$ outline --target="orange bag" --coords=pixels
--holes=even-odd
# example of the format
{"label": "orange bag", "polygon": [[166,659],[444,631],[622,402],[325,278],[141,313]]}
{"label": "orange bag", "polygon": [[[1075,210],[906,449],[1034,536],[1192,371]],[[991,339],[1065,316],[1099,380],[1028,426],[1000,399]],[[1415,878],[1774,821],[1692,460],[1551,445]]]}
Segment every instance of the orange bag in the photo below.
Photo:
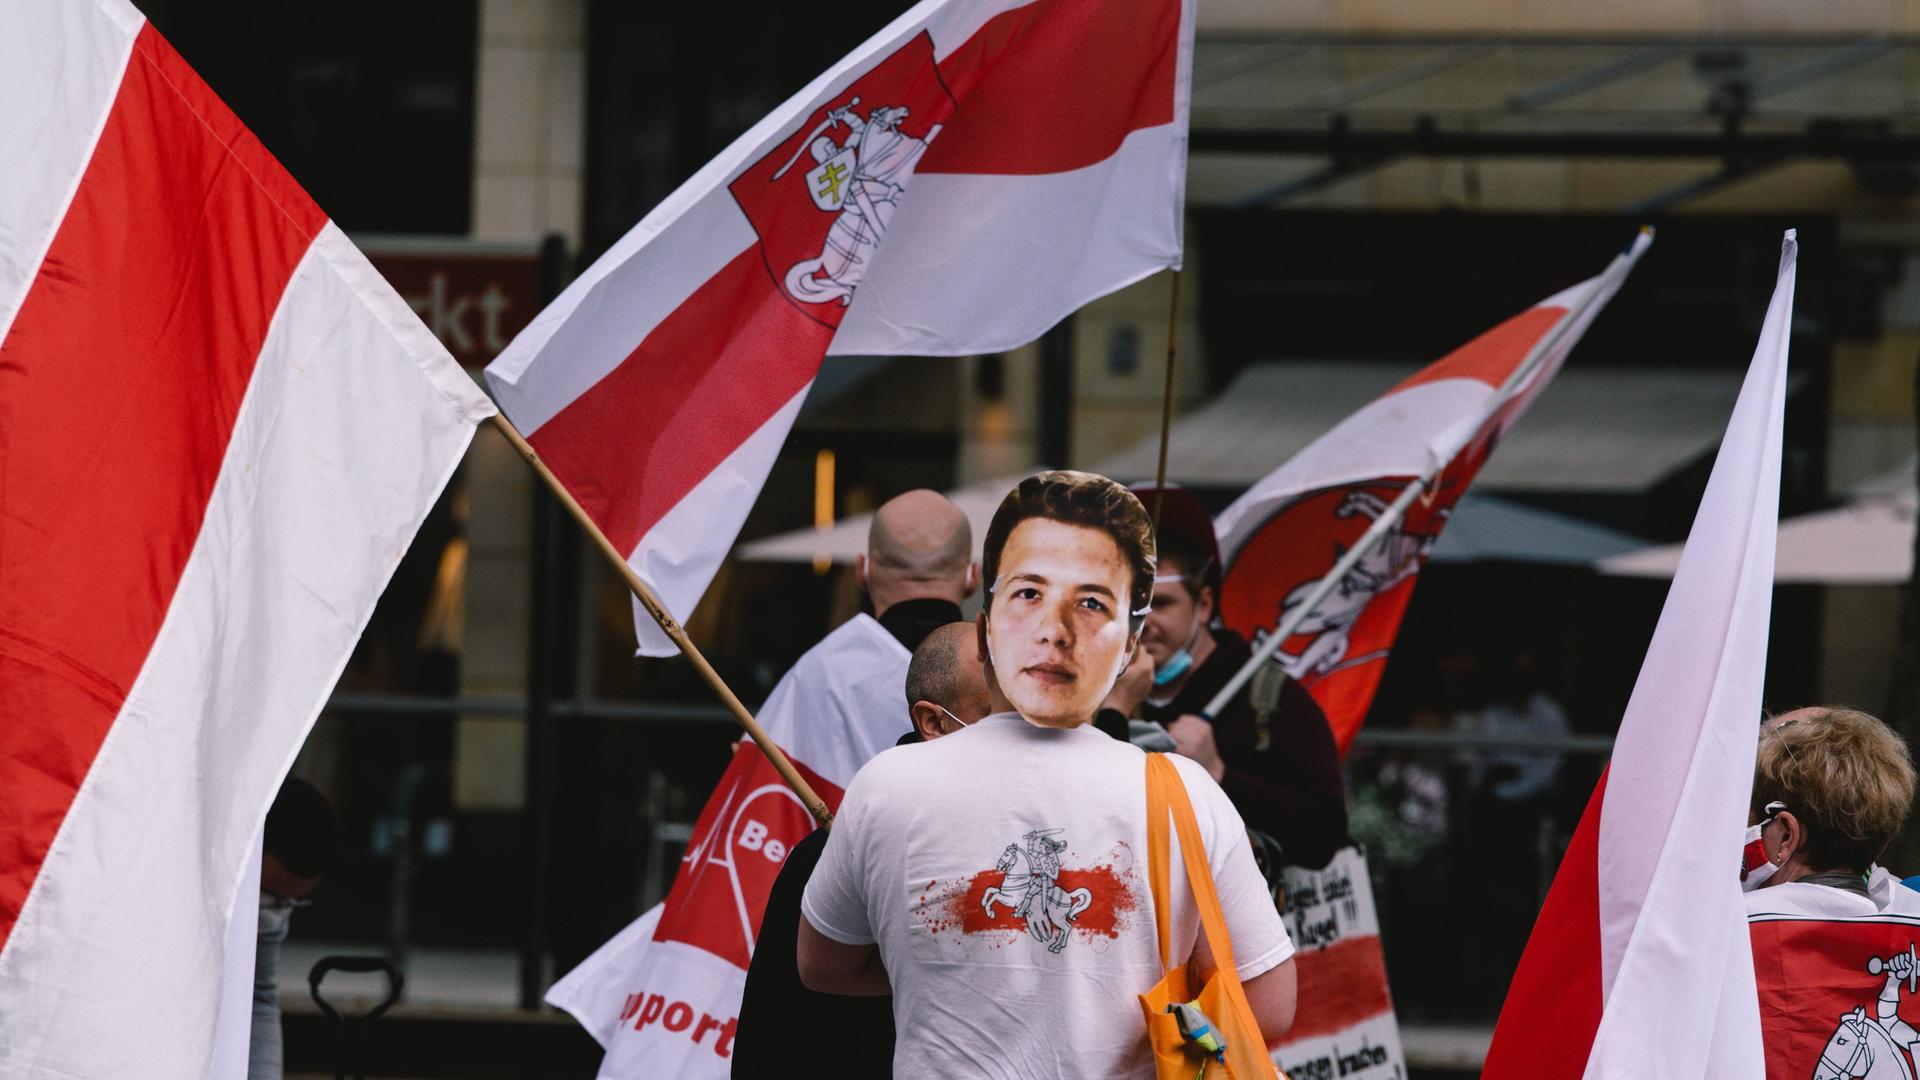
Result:
{"label": "orange bag", "polygon": [[[1164,978],[1140,999],[1159,1080],[1194,1080],[1202,1076],[1232,1077],[1236,1080],[1264,1080],[1279,1077],[1237,974],[1231,944],[1197,823],[1184,785],[1173,765],[1160,753],[1148,753],[1146,771],[1149,874]],[[1171,914],[1169,814],[1180,836],[1184,867],[1217,969],[1195,995],[1192,990],[1193,973],[1186,962],[1174,967],[1171,961]],[[1190,1002],[1196,1005],[1214,1025],[1214,1036],[1224,1044],[1223,1063],[1188,1040],[1168,1006]]]}

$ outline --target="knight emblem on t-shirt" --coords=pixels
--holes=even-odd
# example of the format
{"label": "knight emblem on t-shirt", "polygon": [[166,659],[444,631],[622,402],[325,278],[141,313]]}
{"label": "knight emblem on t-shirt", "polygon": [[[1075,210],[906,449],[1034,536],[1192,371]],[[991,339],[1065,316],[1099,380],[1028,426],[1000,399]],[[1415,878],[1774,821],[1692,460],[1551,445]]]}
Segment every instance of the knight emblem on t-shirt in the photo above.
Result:
{"label": "knight emblem on t-shirt", "polygon": [[1029,830],[1020,843],[1008,843],[995,867],[1003,876],[999,885],[988,887],[981,900],[983,910],[992,918],[996,904],[1011,906],[1014,916],[1025,921],[1026,931],[1052,953],[1059,954],[1067,944],[1073,925],[1093,902],[1092,892],[1084,887],[1067,890],[1060,886],[1060,855],[1069,845],[1054,838],[1062,829]]}

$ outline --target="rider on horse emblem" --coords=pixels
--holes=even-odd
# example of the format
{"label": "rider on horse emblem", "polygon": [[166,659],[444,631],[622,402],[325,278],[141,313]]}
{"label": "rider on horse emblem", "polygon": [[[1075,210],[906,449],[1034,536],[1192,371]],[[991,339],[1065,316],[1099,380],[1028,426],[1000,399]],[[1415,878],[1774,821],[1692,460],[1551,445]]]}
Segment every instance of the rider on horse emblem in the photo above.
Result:
{"label": "rider on horse emblem", "polygon": [[1887,976],[1870,1018],[1864,1007],[1857,1007],[1842,1016],[1813,1070],[1812,1080],[1915,1080],[1916,1075],[1912,1057],[1920,1043],[1920,1034],[1897,1014],[1902,982],[1906,982],[1909,995],[1920,985],[1920,958],[1911,942],[1907,953],[1884,958],[1874,957],[1867,962],[1868,974]]}
{"label": "rider on horse emblem", "polygon": [[[934,123],[921,139],[910,136],[900,128],[911,111],[902,105],[872,107],[864,119],[853,107],[861,102],[856,95],[846,104],[832,109],[803,142],[803,148],[772,177],[778,182],[804,153],[815,163],[806,176],[809,194],[820,210],[837,214],[817,257],[802,260],[788,268],[782,283],[791,297],[807,304],[846,303],[865,274],[917,164],[942,127]],[[836,128],[846,128],[845,141],[836,142],[829,134]]]}
{"label": "rider on horse emblem", "polygon": [[1016,917],[1024,919],[1029,933],[1055,955],[1061,952],[1067,943],[1071,926],[1092,902],[1092,893],[1086,888],[1063,890],[1058,883],[1060,853],[1066,850],[1068,844],[1053,838],[1061,829],[1032,830],[1023,837],[1026,847],[1016,843],[1007,845],[995,868],[1004,874],[1001,884],[987,889],[982,899],[983,910],[992,917],[996,903],[1007,905]]}

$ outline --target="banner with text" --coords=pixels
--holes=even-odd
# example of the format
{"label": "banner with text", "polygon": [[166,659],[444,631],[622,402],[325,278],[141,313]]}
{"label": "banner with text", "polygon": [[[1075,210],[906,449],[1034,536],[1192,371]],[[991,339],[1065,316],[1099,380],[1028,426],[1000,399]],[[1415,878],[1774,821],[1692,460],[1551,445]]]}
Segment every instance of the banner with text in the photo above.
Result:
{"label": "banner with text", "polygon": [[1296,947],[1299,1005],[1295,1022],[1286,1040],[1271,1048],[1274,1062],[1293,1080],[1329,1080],[1354,1076],[1363,1080],[1406,1080],[1407,1070],[1387,980],[1379,928],[1366,859],[1360,849],[1349,845],[1319,871],[1289,866],[1283,870],[1285,917]]}

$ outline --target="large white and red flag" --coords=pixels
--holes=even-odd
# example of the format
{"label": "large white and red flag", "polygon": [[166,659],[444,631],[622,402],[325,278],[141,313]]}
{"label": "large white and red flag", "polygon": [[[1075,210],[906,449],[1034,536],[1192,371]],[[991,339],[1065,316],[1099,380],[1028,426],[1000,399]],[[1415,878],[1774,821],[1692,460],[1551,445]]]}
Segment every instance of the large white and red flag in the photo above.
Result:
{"label": "large white and red flag", "polygon": [[1735,865],[1744,842],[1761,714],[1773,583],[1788,351],[1796,266],[1795,235],[1789,231],[1759,342],[1623,719],[1609,764],[1570,843],[1510,987],[1482,1076],[1495,1080],[1541,1080],[1641,1076],[1746,1080],[1766,1076],[1747,917]]}
{"label": "large white and red flag", "polygon": [[230,922],[272,798],[398,562],[491,406],[404,302],[135,9],[120,0],[5,0],[0,10],[0,258],[0,1076],[204,1078],[211,1058]]}
{"label": "large white and red flag", "polygon": [[[572,1014],[607,1049],[600,1075],[614,1077],[726,1077],[748,968],[771,888],[789,850],[817,824],[757,747],[743,741],[698,820],[670,894],[552,987],[546,1000]],[[788,750],[814,790],[835,810],[852,775],[873,755],[892,745],[910,727],[904,688],[910,653],[873,618],[859,614],[810,650],[777,685],[758,715],[768,734]]]}
{"label": "large white and red flag", "polygon": [[[1083,303],[1180,261],[1193,0],[923,0],[748,131],[648,215],[541,313],[487,369],[498,402],[564,484],[676,618],[687,618],[737,534],[826,354],[948,356],[1003,351],[1031,341]],[[669,656],[674,647],[646,615],[636,613],[642,653]]]}
{"label": "large white and red flag", "polygon": [[1414,480],[1439,471],[1423,492],[1278,646],[1273,658],[1320,703],[1343,753],[1363,724],[1420,570],[1453,509],[1503,434],[1546,386],[1652,240],[1645,229],[1603,273],[1551,296],[1423,369],[1343,421],[1254,485],[1216,518],[1224,571],[1219,608],[1223,623],[1251,639],[1272,631],[1296,609]]}

